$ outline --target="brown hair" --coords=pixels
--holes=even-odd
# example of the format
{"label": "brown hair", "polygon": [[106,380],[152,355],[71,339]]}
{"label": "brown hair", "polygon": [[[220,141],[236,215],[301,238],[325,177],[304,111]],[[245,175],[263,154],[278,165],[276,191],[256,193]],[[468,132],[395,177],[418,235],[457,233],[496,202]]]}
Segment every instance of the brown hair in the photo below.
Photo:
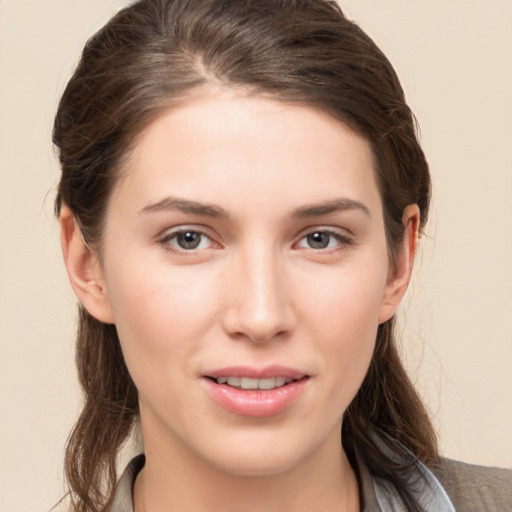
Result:
{"label": "brown hair", "polygon": [[[318,0],[141,0],[120,12],[86,44],[83,55],[61,99],[54,127],[54,142],[59,151],[62,173],[56,201],[57,215],[63,203],[71,209],[89,245],[99,251],[106,207],[124,159],[140,131],[164,109],[195,88],[212,84],[242,88],[250,94],[260,94],[322,110],[345,123],[367,139],[372,146],[383,204],[388,246],[392,263],[403,236],[402,214],[407,204],[419,204],[422,228],[427,218],[430,198],[430,178],[426,161],[417,139],[414,119],[392,66],[375,44],[357,25],[347,19],[334,1]],[[137,391],[125,366],[115,326],[101,323],[80,307],[76,362],[85,396],[82,412],[69,439],[66,454],[66,471],[75,512],[106,510],[116,482],[116,456],[138,417]],[[401,364],[395,344],[392,319],[379,327],[375,352],[366,379],[344,416],[343,442],[348,453],[354,445],[377,471],[393,480],[409,510],[419,510],[401,478],[402,467],[389,460],[368,433],[376,426],[403,444],[422,461],[433,464],[438,458],[436,439],[429,417]]]}

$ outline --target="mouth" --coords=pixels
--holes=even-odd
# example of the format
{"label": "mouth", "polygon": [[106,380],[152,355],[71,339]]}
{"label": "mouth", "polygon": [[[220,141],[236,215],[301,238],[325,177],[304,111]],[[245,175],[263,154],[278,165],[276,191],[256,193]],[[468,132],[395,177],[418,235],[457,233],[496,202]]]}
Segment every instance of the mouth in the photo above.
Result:
{"label": "mouth", "polygon": [[296,370],[280,366],[272,366],[261,369],[246,367],[231,367],[209,372],[202,376],[206,391],[213,400],[224,409],[237,415],[253,417],[263,417],[276,415],[291,407],[294,402],[305,393],[310,379],[309,375]]}

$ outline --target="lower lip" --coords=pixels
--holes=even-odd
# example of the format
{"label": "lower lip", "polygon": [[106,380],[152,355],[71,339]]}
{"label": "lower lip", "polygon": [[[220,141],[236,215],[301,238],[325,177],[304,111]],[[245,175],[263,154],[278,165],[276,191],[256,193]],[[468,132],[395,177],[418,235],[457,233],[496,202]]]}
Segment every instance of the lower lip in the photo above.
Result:
{"label": "lower lip", "polygon": [[203,379],[210,396],[225,409],[232,413],[243,416],[256,417],[264,417],[277,415],[293,403],[303,391],[308,380],[307,377],[283,386],[269,390],[243,390],[238,388],[234,388],[224,384],[220,384],[208,378]]}

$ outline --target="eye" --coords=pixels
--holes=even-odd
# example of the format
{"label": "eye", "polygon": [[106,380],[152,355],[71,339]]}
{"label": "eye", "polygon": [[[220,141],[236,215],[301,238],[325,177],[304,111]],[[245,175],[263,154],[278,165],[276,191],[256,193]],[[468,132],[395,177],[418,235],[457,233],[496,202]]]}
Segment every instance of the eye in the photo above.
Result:
{"label": "eye", "polygon": [[174,231],[165,235],[159,242],[161,244],[168,250],[174,252],[191,252],[214,247],[215,245],[211,238],[204,233],[200,231],[192,229],[183,229],[178,231]]}
{"label": "eye", "polygon": [[298,247],[317,250],[334,249],[339,248],[341,249],[354,243],[347,237],[335,232],[326,230],[317,230],[307,234],[298,242]]}

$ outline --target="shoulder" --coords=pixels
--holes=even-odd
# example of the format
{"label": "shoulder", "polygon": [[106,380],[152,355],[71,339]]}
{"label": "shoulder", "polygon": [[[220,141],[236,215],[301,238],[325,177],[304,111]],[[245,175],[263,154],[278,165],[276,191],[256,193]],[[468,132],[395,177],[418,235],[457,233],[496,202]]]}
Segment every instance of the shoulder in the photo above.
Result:
{"label": "shoulder", "polygon": [[479,466],[443,458],[438,465],[432,470],[451,500],[457,512],[485,512],[489,511],[498,512],[509,512],[512,508],[512,470],[492,467]]}

